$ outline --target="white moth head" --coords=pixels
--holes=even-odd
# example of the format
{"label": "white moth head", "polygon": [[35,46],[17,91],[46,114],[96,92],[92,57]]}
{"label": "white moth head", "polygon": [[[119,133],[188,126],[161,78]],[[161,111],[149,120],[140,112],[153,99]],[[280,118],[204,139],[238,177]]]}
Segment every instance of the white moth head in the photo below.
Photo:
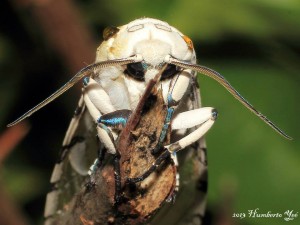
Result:
{"label": "white moth head", "polygon": [[[143,60],[141,63],[137,63],[134,65],[128,65],[127,72],[128,70],[128,75],[137,80],[145,80],[146,83],[158,73],[158,70],[165,61],[166,56],[171,56],[175,58],[189,62],[195,62],[196,58],[192,43],[189,38],[185,36],[175,28],[171,26],[167,23],[159,20],[148,18],[141,18],[133,21],[126,25],[116,28],[109,28],[104,31],[104,40],[97,50],[96,62],[107,60],[111,60],[123,58],[127,58],[134,55],[140,56]],[[169,68],[169,73],[167,72],[163,74],[162,79],[165,77],[171,77],[172,71],[176,72],[175,68]],[[140,73],[133,74],[137,69]]]}
{"label": "white moth head", "polygon": [[[117,28],[108,28],[113,30],[113,32],[106,32],[106,36],[104,42],[99,47],[97,51],[96,61],[100,61],[124,58],[141,53],[145,61],[149,60],[152,61],[154,56],[162,56],[158,60],[163,60],[166,55],[172,55],[172,57],[182,60],[189,61],[196,57],[192,46],[190,40],[175,28],[171,26],[167,23],[159,20],[147,18],[135,20],[126,25],[121,26]],[[159,48],[154,48],[154,45],[159,45]],[[153,49],[155,54],[153,56]]]}

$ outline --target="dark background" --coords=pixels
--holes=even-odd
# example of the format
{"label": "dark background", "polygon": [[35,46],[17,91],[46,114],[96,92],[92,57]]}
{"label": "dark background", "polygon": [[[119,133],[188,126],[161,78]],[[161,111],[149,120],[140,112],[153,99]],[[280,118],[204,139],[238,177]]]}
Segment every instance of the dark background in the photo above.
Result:
{"label": "dark background", "polygon": [[[119,0],[102,1],[82,0],[73,1],[69,0],[1,0],[0,5],[0,154],[0,217],[11,214],[15,224],[41,224],[45,195],[50,188],[49,179],[67,127],[80,95],[80,84],[12,130],[5,128],[7,124],[47,97],[66,82],[77,70],[94,61],[96,47],[101,43],[102,31],[108,25],[123,25],[134,19],[146,16],[164,20],[190,37],[194,43],[199,63],[215,69],[225,76],[240,93],[291,136],[295,139],[290,142],[278,135],[235,100],[224,88],[209,78],[199,75],[202,97],[205,106],[213,106],[219,110],[219,118],[207,136],[209,168],[209,189],[208,210],[215,224],[226,221],[230,224],[285,224],[283,218],[268,219],[254,218],[236,219],[231,217],[233,212],[238,213],[258,208],[260,213],[283,213],[288,210],[300,211],[300,176],[299,111],[300,57],[300,2],[296,0],[277,1],[259,0],[233,0],[229,1],[187,0],[148,1],[136,0],[125,1]],[[287,224],[299,224],[300,218],[297,218]],[[220,215],[225,217],[218,222],[216,218]]]}

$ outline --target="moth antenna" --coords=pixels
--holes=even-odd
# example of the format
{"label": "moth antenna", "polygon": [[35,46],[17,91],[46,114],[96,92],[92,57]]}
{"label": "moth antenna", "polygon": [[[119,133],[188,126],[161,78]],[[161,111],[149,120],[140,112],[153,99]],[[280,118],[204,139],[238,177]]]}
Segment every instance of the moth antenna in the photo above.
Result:
{"label": "moth antenna", "polygon": [[55,92],[37,105],[31,109],[14,121],[8,124],[7,127],[10,127],[15,125],[31,115],[54,100],[73,86],[80,80],[85,76],[91,73],[93,69],[98,69],[107,67],[112,66],[118,66],[141,61],[140,57],[136,56],[126,58],[122,59],[111,60],[94,63],[87,66],[82,69],[73,76],[68,82]]}
{"label": "moth antenna", "polygon": [[283,131],[264,115],[253,107],[232,85],[220,74],[217,72],[207,67],[182,61],[179,60],[171,57],[170,57],[168,58],[167,59],[168,63],[174,64],[175,65],[186,69],[190,69],[198,72],[204,75],[208,76],[212,78],[222,85],[227,90],[240,102],[247,108],[261,119],[273,129],[277,132],[282,136],[289,140],[292,140],[292,137],[289,136]]}

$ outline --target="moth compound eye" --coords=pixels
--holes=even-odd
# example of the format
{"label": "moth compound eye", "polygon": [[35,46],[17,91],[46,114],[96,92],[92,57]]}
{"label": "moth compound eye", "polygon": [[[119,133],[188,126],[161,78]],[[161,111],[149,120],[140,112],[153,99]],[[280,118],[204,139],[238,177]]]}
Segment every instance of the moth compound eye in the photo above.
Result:
{"label": "moth compound eye", "polygon": [[168,78],[173,76],[179,72],[179,70],[178,70],[176,65],[170,64],[168,64],[166,68],[162,74],[162,79]]}
{"label": "moth compound eye", "polygon": [[119,29],[117,27],[113,27],[109,26],[111,27],[106,27],[103,31],[103,39],[106,41],[112,37],[117,33],[119,32]]}
{"label": "moth compound eye", "polygon": [[144,80],[144,68],[141,62],[139,62],[135,63],[127,64],[127,69],[126,67],[125,73],[134,78],[135,79],[140,80]]}

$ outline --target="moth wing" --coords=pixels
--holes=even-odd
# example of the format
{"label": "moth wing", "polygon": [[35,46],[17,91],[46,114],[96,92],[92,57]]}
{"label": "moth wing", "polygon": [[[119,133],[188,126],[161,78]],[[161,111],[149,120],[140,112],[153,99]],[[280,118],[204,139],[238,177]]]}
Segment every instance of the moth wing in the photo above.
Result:
{"label": "moth wing", "polygon": [[[207,158],[207,149],[206,144],[205,137],[203,137],[197,141],[196,145],[192,146],[196,151],[197,156],[195,160],[198,160],[197,164],[199,165],[197,187],[199,197],[197,198],[198,200],[198,207],[194,209],[196,210],[195,214],[199,215],[200,219],[202,221],[205,214],[206,205],[207,199],[208,177]],[[193,94],[192,101],[193,109],[201,108],[202,106],[200,91],[199,85],[196,79],[195,78],[193,86],[192,87],[192,96]]]}
{"label": "moth wing", "polygon": [[45,225],[52,224],[51,221],[61,214],[63,210],[67,208],[75,194],[83,188],[86,179],[88,175],[87,173],[89,168],[97,157],[97,150],[102,147],[96,135],[96,126],[84,104],[83,98],[81,98],[74,116],[72,119],[63,142],[63,146],[59,161],[55,165],[50,181],[53,187],[52,191],[48,193],[46,201],[44,215],[46,219]]}
{"label": "moth wing", "polygon": [[[179,169],[180,175],[180,183],[178,197],[175,203],[180,202],[185,202],[189,201],[190,210],[184,210],[184,212],[189,212],[182,217],[176,224],[203,224],[203,220],[205,213],[207,197],[207,166],[206,149],[206,145],[205,138],[203,137],[193,144],[189,146],[182,152],[178,153],[179,157],[179,166],[184,168]],[[197,81],[195,77],[192,81],[190,94],[187,97],[187,106],[188,110],[198,109],[202,107],[200,92],[200,89]],[[193,169],[185,175],[185,171],[189,171],[187,170],[188,165],[193,165]],[[199,127],[193,127],[195,128],[188,129],[188,131],[185,135],[189,134]],[[187,196],[191,196],[188,201]],[[190,223],[186,222],[189,221]]]}
{"label": "moth wing", "polygon": [[[203,166],[204,167],[200,169],[202,173],[204,173],[206,174],[205,178],[206,182],[207,185],[207,163],[206,144],[205,137],[202,137],[202,138],[198,140],[196,147],[197,148],[197,152],[199,155],[199,160]],[[192,95],[193,93],[192,101],[193,109],[201,108],[202,106],[200,90],[197,80],[195,80],[193,85],[192,86]]]}
{"label": "moth wing", "polygon": [[[179,170],[184,174],[180,174],[180,179],[182,176],[182,180],[180,182],[179,192],[181,191],[187,193],[192,196],[190,200],[190,209],[188,214],[184,216],[184,219],[177,224],[186,224],[186,219],[189,221],[199,221],[195,224],[202,224],[205,213],[207,197],[207,168],[206,145],[205,138],[203,137],[193,144],[189,146],[183,151],[177,154],[184,156],[180,159],[179,157],[179,167],[185,167]],[[187,106],[188,110],[198,109],[202,107],[200,91],[199,85],[196,79],[192,79],[190,95],[187,96]],[[193,170],[185,176],[184,172],[186,171],[187,165],[193,165]],[[195,127],[188,130],[187,134],[192,132],[199,127]],[[180,202],[179,198],[186,195],[180,193],[176,202]],[[183,202],[184,202],[188,199],[184,199]]]}

